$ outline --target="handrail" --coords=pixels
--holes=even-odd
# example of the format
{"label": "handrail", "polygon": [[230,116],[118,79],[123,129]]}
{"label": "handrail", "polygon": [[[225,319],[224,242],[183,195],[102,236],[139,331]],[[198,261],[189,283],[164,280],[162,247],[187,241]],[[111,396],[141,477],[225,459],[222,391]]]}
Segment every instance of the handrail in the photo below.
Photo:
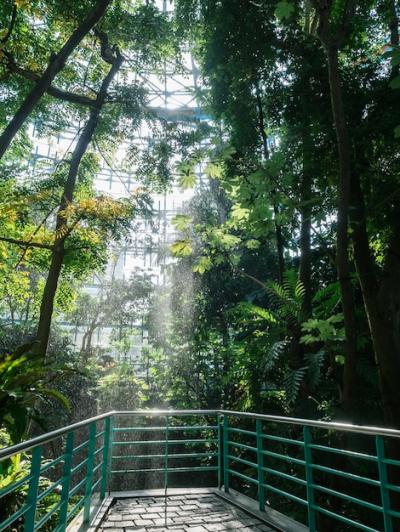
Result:
{"label": "handrail", "polygon": [[108,418],[114,416],[129,415],[150,417],[167,416],[214,415],[218,414],[222,415],[245,418],[304,426],[312,427],[330,430],[335,430],[377,436],[386,436],[396,438],[400,438],[400,430],[381,427],[365,426],[339,422],[329,422],[298,418],[255,413],[216,409],[212,410],[208,409],[203,410],[199,409],[187,410],[179,409],[175,410],[171,409],[140,409],[142,410],[111,411],[52,431],[12,446],[0,449],[0,460],[4,460],[18,453],[30,450],[39,445],[47,443],[55,438],[88,425],[93,422]]}
{"label": "handrail", "polygon": [[90,423],[102,420],[112,416],[115,412],[111,410],[110,412],[86,419],[81,421],[44,434],[14,445],[0,449],[0,460],[6,459],[18,453],[30,450],[42,444],[48,443],[55,438],[63,435],[67,433],[89,425]]}
{"label": "handrail", "polygon": [[285,423],[311,427],[322,428],[329,430],[335,429],[339,431],[352,432],[361,434],[385,436],[397,438],[400,438],[400,430],[381,427],[354,425],[349,423],[337,422],[329,422],[306,419],[262,414],[225,410],[218,410],[217,413],[224,415],[238,417],[243,417],[279,423]]}

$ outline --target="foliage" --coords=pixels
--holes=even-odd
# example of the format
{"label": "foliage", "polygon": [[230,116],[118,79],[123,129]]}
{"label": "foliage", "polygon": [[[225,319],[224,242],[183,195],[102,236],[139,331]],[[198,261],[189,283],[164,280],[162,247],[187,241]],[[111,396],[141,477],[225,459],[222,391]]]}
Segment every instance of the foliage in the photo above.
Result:
{"label": "foliage", "polygon": [[17,443],[25,436],[29,420],[34,419],[40,422],[39,407],[39,402],[47,401],[51,398],[57,400],[64,408],[68,408],[68,404],[64,396],[55,389],[52,383],[62,375],[62,369],[46,364],[38,357],[29,358],[18,354],[1,355],[0,364],[0,427],[6,429],[13,442]]}

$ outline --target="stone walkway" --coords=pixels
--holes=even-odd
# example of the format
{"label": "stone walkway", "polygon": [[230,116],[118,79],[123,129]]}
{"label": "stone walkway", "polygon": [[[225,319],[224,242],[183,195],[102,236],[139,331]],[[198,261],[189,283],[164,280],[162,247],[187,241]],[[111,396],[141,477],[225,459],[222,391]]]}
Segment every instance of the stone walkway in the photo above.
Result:
{"label": "stone walkway", "polygon": [[264,524],[261,520],[255,518],[225,501],[216,495],[203,494],[185,495],[168,496],[167,501],[167,526],[165,526],[165,514],[164,497],[143,497],[118,500],[109,510],[98,529],[104,532],[160,532],[164,531],[185,532],[211,532],[234,531],[246,532],[255,531],[272,532],[273,529]]}

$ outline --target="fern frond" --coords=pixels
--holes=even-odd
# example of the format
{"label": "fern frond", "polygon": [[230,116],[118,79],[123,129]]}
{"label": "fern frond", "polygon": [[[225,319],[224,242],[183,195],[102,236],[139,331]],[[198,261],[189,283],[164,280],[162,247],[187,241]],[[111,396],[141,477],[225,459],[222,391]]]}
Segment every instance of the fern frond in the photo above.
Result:
{"label": "fern frond", "polygon": [[296,401],[300,387],[305,375],[307,370],[307,366],[294,370],[289,370],[287,374],[284,379],[284,386],[286,394],[286,399],[288,404],[292,404]]}
{"label": "fern frond", "polygon": [[286,340],[282,341],[278,341],[273,344],[269,350],[266,356],[264,364],[264,372],[266,373],[272,370],[275,366],[278,360],[284,352],[287,345],[287,341]]}
{"label": "fern frond", "polygon": [[315,388],[319,383],[321,378],[321,372],[325,359],[326,351],[322,349],[315,353],[309,353],[305,354],[304,358],[307,363],[308,367],[307,377],[311,388]]}

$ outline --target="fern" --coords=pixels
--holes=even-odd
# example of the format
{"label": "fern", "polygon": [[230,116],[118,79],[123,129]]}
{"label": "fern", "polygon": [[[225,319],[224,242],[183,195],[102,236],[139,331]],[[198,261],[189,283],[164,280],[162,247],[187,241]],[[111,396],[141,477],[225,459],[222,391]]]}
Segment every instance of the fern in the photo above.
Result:
{"label": "fern", "polygon": [[278,341],[273,344],[269,350],[266,356],[264,364],[264,373],[271,371],[275,366],[278,360],[284,352],[287,345],[287,340],[283,341]]}
{"label": "fern", "polygon": [[284,379],[284,386],[286,394],[286,399],[288,404],[294,404],[297,398],[300,387],[305,375],[308,368],[307,366],[294,370],[290,369]]}
{"label": "fern", "polygon": [[315,353],[307,353],[304,357],[307,364],[308,370],[307,375],[309,382],[311,388],[314,389],[319,384],[321,377],[321,373],[322,367],[324,363],[326,352],[322,349]]}
{"label": "fern", "polygon": [[322,288],[316,292],[313,298],[313,302],[317,304],[316,315],[324,316],[328,314],[332,314],[334,310],[340,301],[340,294],[339,283],[336,281]]}
{"label": "fern", "polygon": [[280,316],[295,323],[299,322],[301,315],[301,311],[305,293],[305,289],[301,281],[299,280],[296,272],[292,270],[285,271],[283,283],[282,284],[272,281],[267,284],[267,288],[271,301],[277,308]]}
{"label": "fern", "polygon": [[245,312],[251,314],[255,315],[270,323],[277,323],[275,316],[268,310],[253,304],[249,302],[240,302],[236,308]]}

